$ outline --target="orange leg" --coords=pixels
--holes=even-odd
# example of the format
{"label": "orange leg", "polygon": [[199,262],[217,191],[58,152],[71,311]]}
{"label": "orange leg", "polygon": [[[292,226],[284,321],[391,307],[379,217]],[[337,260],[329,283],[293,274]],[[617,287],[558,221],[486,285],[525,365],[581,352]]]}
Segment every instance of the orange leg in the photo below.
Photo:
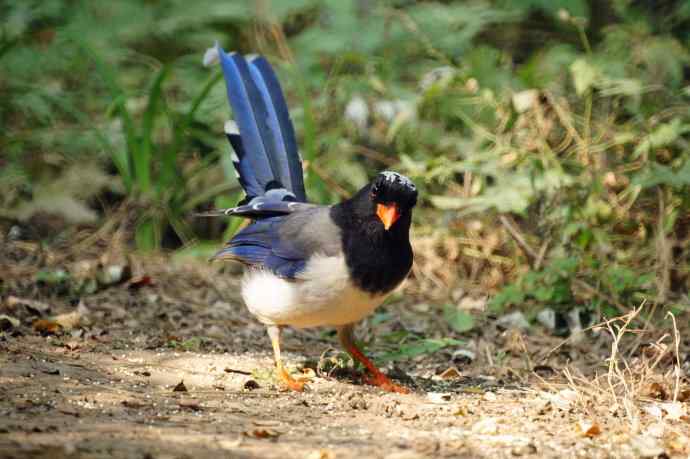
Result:
{"label": "orange leg", "polygon": [[283,365],[281,357],[280,344],[280,332],[281,330],[279,326],[268,326],[267,329],[272,344],[278,375],[282,382],[291,390],[300,392],[304,390],[305,385],[304,381],[300,381],[293,378],[290,375]]}
{"label": "orange leg", "polygon": [[366,367],[370,374],[365,380],[369,384],[379,387],[388,392],[405,393],[410,393],[409,389],[403,386],[398,385],[394,383],[373,364],[361,351],[354,343],[353,332],[353,328],[350,324],[337,329],[339,339],[341,343],[346,350],[353,358],[361,363]]}

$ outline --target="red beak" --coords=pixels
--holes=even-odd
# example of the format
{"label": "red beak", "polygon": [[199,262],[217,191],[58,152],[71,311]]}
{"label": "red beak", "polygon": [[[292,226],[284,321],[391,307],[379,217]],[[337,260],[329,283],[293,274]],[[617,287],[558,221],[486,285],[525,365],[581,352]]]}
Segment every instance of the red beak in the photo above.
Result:
{"label": "red beak", "polygon": [[377,204],[377,215],[383,224],[386,231],[399,219],[400,215],[397,204],[395,203],[390,203],[386,204]]}

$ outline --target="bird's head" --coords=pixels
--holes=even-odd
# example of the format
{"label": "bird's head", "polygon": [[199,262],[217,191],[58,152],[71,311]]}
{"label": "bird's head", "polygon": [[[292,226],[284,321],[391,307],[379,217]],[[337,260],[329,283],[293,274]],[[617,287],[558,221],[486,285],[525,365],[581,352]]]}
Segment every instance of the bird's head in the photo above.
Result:
{"label": "bird's head", "polygon": [[385,171],[378,174],[371,184],[369,194],[369,198],[375,209],[376,214],[383,224],[386,231],[389,230],[401,216],[409,215],[412,208],[416,205],[418,192],[413,182],[408,178],[396,172],[389,171]]}

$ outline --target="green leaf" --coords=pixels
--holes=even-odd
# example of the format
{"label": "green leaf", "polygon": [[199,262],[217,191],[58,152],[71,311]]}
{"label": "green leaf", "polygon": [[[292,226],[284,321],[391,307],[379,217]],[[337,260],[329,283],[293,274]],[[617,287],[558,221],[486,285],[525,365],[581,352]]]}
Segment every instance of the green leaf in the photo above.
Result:
{"label": "green leaf", "polygon": [[152,160],[152,155],[154,136],[155,122],[164,105],[162,86],[169,73],[169,66],[163,66],[159,71],[149,90],[147,107],[144,113],[141,130],[142,144],[133,158],[133,163],[137,186],[144,193],[148,193],[151,186]]}
{"label": "green leaf", "polygon": [[571,64],[570,69],[576,92],[579,96],[584,95],[589,89],[593,88],[600,76],[599,71],[591,62],[584,58],[577,59]]}
{"label": "green leaf", "polygon": [[663,184],[668,185],[674,188],[681,188],[690,185],[690,160],[686,160],[683,166],[675,172],[671,167],[662,165],[655,162],[650,163],[638,174],[633,178],[632,184],[647,188]]}
{"label": "green leaf", "polygon": [[455,305],[450,304],[444,306],[444,318],[453,329],[459,333],[463,333],[472,330],[475,325],[474,317],[466,311],[458,309]]}
{"label": "green leaf", "polygon": [[489,310],[496,312],[502,312],[507,306],[521,304],[525,299],[525,294],[521,288],[516,284],[510,284],[505,287],[491,299],[488,305]]}
{"label": "green leaf", "polygon": [[160,222],[153,218],[146,218],[139,222],[135,230],[135,239],[137,248],[144,251],[150,251],[159,247],[161,238],[160,231]]}
{"label": "green leaf", "polygon": [[398,351],[386,353],[378,357],[379,360],[386,361],[393,361],[409,359],[419,356],[419,355],[430,354],[449,346],[459,346],[463,344],[463,342],[458,340],[447,338],[442,339],[420,339],[401,344]]}
{"label": "green leaf", "polygon": [[682,124],[681,119],[675,118],[670,122],[661,124],[651,133],[642,140],[635,149],[633,154],[636,159],[643,154],[648,154],[658,148],[666,147],[674,142],[682,135],[690,131],[690,125]]}
{"label": "green leaf", "polygon": [[44,270],[46,269],[38,271],[35,275],[35,280],[38,282],[43,282],[47,284],[52,285],[63,283],[69,280],[70,276],[67,272],[61,269],[55,270]]}

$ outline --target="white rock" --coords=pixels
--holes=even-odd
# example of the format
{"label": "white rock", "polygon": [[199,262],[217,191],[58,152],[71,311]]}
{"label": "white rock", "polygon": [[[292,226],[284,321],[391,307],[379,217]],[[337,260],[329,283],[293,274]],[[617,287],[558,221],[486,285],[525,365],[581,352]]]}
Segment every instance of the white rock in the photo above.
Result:
{"label": "white rock", "polygon": [[545,308],[538,313],[536,317],[537,321],[549,330],[554,330],[556,327],[556,314],[554,310],[550,308]]}
{"label": "white rock", "polygon": [[451,393],[429,392],[427,395],[428,400],[433,403],[444,404],[450,402],[451,398]]}
{"label": "white rock", "polygon": [[344,115],[346,120],[353,124],[360,131],[366,130],[369,114],[369,109],[364,99],[360,96],[356,95],[347,104]]}
{"label": "white rock", "polygon": [[463,297],[460,301],[457,308],[470,311],[472,310],[477,311],[484,311],[487,303],[487,297],[482,297],[474,298],[467,296]]}
{"label": "white rock", "polygon": [[681,419],[681,417],[685,416],[687,412],[686,407],[683,403],[677,402],[661,403],[661,407],[666,413],[665,419],[677,421]]}
{"label": "white rock", "polygon": [[646,435],[656,438],[661,438],[664,436],[665,428],[666,426],[664,422],[658,422],[650,424],[646,429],[645,432]]}
{"label": "white rock", "polygon": [[517,311],[512,313],[505,315],[499,318],[496,322],[499,325],[506,328],[510,328],[525,329],[529,328],[529,323],[522,312]]}
{"label": "white rock", "polygon": [[657,457],[665,452],[656,439],[650,436],[646,435],[640,435],[633,438],[631,442],[632,448],[636,451],[639,456],[644,458],[651,457]]}
{"label": "white rock", "polygon": [[654,404],[650,404],[643,407],[644,412],[645,412],[652,417],[658,420],[659,420],[663,417],[663,413],[661,407],[656,403],[652,403]]}
{"label": "white rock", "polygon": [[578,400],[578,395],[576,391],[569,389],[565,389],[555,393],[547,393],[549,392],[542,393],[542,397],[547,400],[551,402],[556,408],[563,410],[567,410]]}
{"label": "white rock", "polygon": [[570,330],[570,341],[573,343],[577,343],[582,341],[585,336],[583,331],[583,327],[580,316],[581,308],[573,308],[567,315],[567,320]]}
{"label": "white rock", "polygon": [[539,92],[534,89],[529,89],[513,94],[512,101],[514,108],[518,113],[522,113],[530,109],[536,105],[538,101],[539,97]]}
{"label": "white rock", "polygon": [[485,418],[481,420],[472,426],[472,432],[477,434],[490,435],[497,433],[498,429],[497,422],[495,418],[489,417],[490,418]]}

